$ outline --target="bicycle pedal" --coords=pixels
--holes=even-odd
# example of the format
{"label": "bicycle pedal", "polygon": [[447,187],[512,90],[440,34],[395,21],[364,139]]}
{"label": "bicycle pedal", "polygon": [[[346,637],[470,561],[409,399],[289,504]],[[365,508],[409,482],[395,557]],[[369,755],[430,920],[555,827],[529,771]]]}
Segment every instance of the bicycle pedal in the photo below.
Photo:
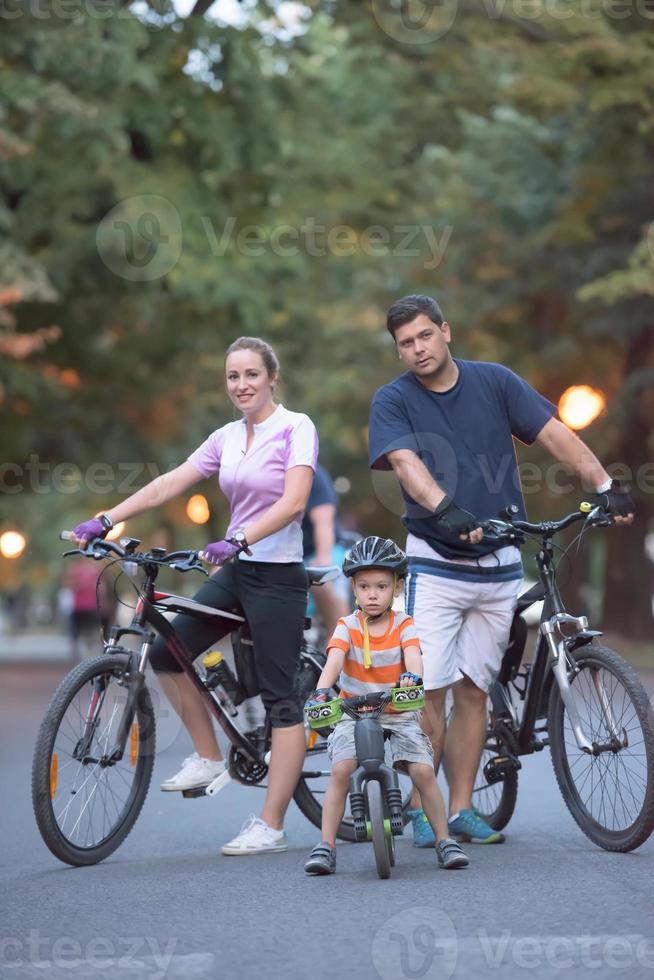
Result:
{"label": "bicycle pedal", "polygon": [[205,796],[206,792],[207,786],[199,786],[184,790],[181,791],[183,798],[196,798]]}
{"label": "bicycle pedal", "polygon": [[509,775],[521,769],[521,762],[513,756],[506,755],[491,758],[484,767],[484,775],[488,784],[492,785],[503,780]]}

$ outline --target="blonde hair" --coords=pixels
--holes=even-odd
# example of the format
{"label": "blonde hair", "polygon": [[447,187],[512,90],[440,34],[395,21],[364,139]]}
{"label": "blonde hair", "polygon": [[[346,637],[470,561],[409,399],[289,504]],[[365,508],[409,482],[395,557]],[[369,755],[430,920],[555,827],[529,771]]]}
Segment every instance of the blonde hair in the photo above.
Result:
{"label": "blonde hair", "polygon": [[271,345],[259,338],[246,336],[242,336],[235,340],[228,348],[225,355],[225,364],[230,354],[240,350],[250,350],[254,351],[260,355],[268,374],[271,379],[279,373],[280,369],[279,361],[276,354]]}

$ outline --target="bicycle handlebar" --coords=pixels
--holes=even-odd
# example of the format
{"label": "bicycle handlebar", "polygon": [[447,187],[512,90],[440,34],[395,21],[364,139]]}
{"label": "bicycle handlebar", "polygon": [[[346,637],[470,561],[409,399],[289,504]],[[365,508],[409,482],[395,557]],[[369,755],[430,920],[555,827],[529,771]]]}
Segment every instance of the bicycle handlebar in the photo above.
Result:
{"label": "bicycle handlebar", "polygon": [[[76,554],[100,560],[113,554],[119,559],[139,565],[155,564],[161,566],[166,566],[181,572],[194,571],[201,571],[205,576],[209,574],[200,560],[197,550],[179,551],[171,552],[167,554],[161,548],[159,553],[130,551],[111,541],[98,537],[88,542],[85,547],[79,547],[70,552],[66,552],[64,556]],[[76,541],[71,531],[61,531],[59,536],[61,540]]]}
{"label": "bicycle handlebar", "polygon": [[[557,521],[547,521],[535,523],[521,520],[508,520],[492,519],[481,523],[480,526],[484,532],[484,537],[494,541],[501,541],[517,545],[524,544],[524,535],[538,535],[544,539],[548,539],[577,522],[584,521],[593,526],[607,526],[613,524],[613,519],[599,506],[592,507],[589,503],[583,502],[578,510]],[[508,512],[513,508],[507,508]]]}

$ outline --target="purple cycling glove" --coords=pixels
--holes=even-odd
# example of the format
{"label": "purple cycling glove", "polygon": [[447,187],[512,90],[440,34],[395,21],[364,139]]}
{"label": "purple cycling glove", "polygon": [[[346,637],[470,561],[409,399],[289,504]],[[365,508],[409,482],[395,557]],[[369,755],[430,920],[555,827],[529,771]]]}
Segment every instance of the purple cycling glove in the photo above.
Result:
{"label": "purple cycling glove", "polygon": [[230,540],[221,540],[217,542],[211,543],[200,553],[200,557],[205,561],[211,564],[218,565],[222,565],[237,555],[244,550],[243,546]]}
{"label": "purple cycling glove", "polygon": [[95,538],[104,538],[107,532],[107,530],[99,519],[95,518],[86,521],[78,525],[74,528],[72,533],[75,538],[86,543]]}

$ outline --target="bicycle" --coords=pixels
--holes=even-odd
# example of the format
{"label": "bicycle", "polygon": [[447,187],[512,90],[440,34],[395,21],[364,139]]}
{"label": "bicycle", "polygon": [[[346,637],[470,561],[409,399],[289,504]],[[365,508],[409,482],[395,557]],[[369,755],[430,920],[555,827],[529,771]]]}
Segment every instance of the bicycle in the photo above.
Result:
{"label": "bicycle", "polygon": [[384,734],[379,718],[391,704],[395,711],[419,710],[425,705],[424,690],[420,684],[343,699],[337,698],[307,707],[306,712],[309,723],[314,730],[338,724],[344,712],[355,721],[354,733],[357,767],[350,777],[349,797],[356,842],[372,841],[377,873],[381,879],[388,879],[395,862],[394,836],[402,835],[405,823],[402,794],[397,773],[385,763]]}
{"label": "bicycle", "polygon": [[[585,529],[613,523],[601,509],[582,502],[579,510],[555,522],[532,523],[513,519],[518,509],[510,506],[502,515],[507,520],[490,520],[481,525],[486,536],[505,544],[525,545],[528,535],[541,539],[536,559],[540,582],[519,598],[508,643],[498,675],[489,691],[489,726],[473,795],[476,809],[493,828],[501,831],[510,820],[516,806],[520,757],[549,748],[557,782],[567,807],[579,827],[593,842],[610,851],[628,852],[645,843],[654,828],[654,716],[646,692],[632,667],[612,650],[597,641],[602,631],[589,629],[587,617],[567,614],[556,580],[553,536],[576,523],[585,520]],[[522,615],[532,604],[544,600],[532,663],[521,666],[528,632]],[[523,707],[519,716],[516,694]]]}
{"label": "bicycle", "polygon": [[[55,690],[37,735],[32,768],[32,797],[37,826],[46,845],[58,859],[75,866],[93,865],[111,855],[131,831],[143,806],[151,780],[155,753],[155,717],[144,671],[157,633],[163,637],[178,663],[202,696],[230,743],[228,770],[206,787],[183,793],[186,797],[215,796],[230,778],[248,786],[264,786],[268,770],[271,736],[269,722],[243,732],[235,721],[237,705],[258,695],[251,637],[244,616],[206,606],[187,598],[154,590],[160,568],[208,574],[195,550],[167,553],[162,547],[139,553],[137,539],[122,539],[120,544],[97,538],[81,549],[65,552],[120,564],[134,577],[140,568],[144,576],[132,620],[127,627],[113,625],[100,655],[82,662],[66,675]],[[171,612],[203,618],[212,617],[234,623],[231,637],[237,673],[234,698],[201,667],[196,669],[173,625],[164,616]],[[321,799],[329,774],[325,738],[307,728],[307,759],[293,797],[300,810],[317,828],[321,826],[322,810]],[[295,689],[304,702],[314,688],[325,662],[325,655],[302,642]],[[309,568],[308,573],[310,586],[328,581],[338,570],[329,568]],[[345,816],[338,837],[352,842],[355,838],[353,820]],[[141,647],[136,651],[120,644],[124,637],[133,637]],[[403,804],[408,809],[410,792],[407,788]],[[61,538],[71,540],[70,532],[62,532]]]}

